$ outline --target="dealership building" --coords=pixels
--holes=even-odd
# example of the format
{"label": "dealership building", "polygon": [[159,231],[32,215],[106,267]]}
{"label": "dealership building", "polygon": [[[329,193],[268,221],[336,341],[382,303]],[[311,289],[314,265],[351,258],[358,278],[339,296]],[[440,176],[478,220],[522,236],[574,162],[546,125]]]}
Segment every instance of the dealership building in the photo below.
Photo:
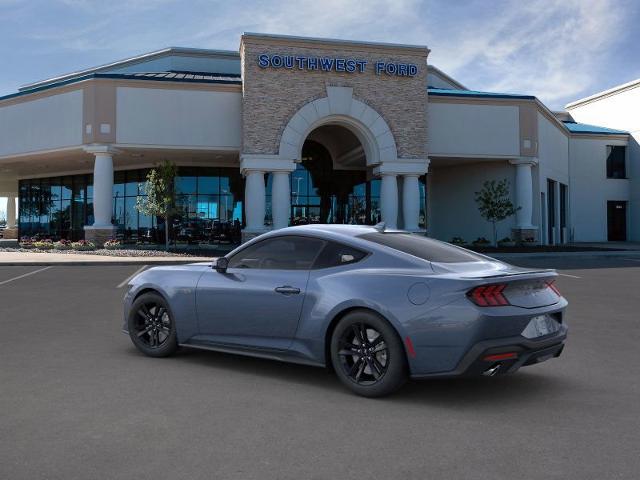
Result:
{"label": "dealership building", "polygon": [[564,112],[552,112],[533,95],[473,91],[429,63],[427,47],[246,33],[241,38],[239,52],[182,48],[170,48],[23,86],[18,92],[0,98],[0,197],[8,197],[6,238],[25,236],[95,240],[117,238],[128,243],[154,243],[162,239],[163,219],[143,215],[136,208],[148,170],[166,159],[178,165],[176,211],[170,227],[173,239],[179,244],[237,243],[267,230],[308,223],[374,224],[383,220],[388,226],[424,233],[442,240],[491,238],[491,225],[480,217],[474,196],[486,180],[507,180],[516,214],[498,224],[498,236],[550,244],[574,242],[640,241],[640,80],[569,104]]}

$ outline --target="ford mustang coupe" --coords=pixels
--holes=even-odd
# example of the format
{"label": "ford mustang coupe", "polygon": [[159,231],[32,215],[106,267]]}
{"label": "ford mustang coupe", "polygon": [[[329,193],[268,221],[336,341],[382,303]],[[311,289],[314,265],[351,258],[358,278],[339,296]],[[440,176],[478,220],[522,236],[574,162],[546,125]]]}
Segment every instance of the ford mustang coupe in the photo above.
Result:
{"label": "ford mustang coupe", "polygon": [[417,234],[385,229],[383,223],[376,226],[316,225],[290,227],[267,233],[244,244],[211,264],[154,267],[132,278],[124,301],[125,330],[139,351],[156,358],[171,355],[179,346],[213,350],[332,368],[343,384],[360,396],[383,396],[396,390],[408,379],[463,375],[492,375],[508,373],[560,355],[568,332],[563,312],[568,304],[555,285],[556,271],[524,269]]}

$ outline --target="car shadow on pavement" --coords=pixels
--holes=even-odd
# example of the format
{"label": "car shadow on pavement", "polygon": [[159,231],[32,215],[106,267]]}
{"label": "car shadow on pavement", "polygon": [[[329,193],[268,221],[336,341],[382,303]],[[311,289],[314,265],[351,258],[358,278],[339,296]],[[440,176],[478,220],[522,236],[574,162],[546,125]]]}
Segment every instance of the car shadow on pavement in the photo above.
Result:
{"label": "car shadow on pavement", "polygon": [[[580,388],[575,379],[570,379],[553,372],[536,372],[522,370],[514,374],[492,377],[473,377],[439,378],[423,380],[410,380],[396,394],[374,401],[417,404],[454,409],[464,409],[469,408],[493,411],[513,405],[521,408],[529,405],[558,400],[569,390]],[[258,376],[299,385],[307,385],[316,389],[353,395],[340,382],[334,373],[328,369],[218,352],[183,348],[171,360],[212,369],[212,373],[217,370],[240,375]],[[144,357],[132,347],[127,349],[128,355]],[[254,383],[250,381],[248,388]]]}
{"label": "car shadow on pavement", "polygon": [[[228,353],[189,348],[180,348],[175,355],[165,360],[170,360],[189,363],[201,367],[211,368],[212,372],[223,370],[227,373],[236,373],[240,375],[246,375],[264,377],[297,384],[302,384],[335,390],[340,390],[344,389],[335,375],[327,369],[306,365],[278,361]],[[125,353],[140,357],[145,357],[132,346]]]}
{"label": "car shadow on pavement", "polygon": [[493,377],[464,377],[419,380],[410,380],[393,398],[405,402],[426,404],[454,409],[461,409],[472,408],[478,410],[495,411],[513,404],[522,407],[534,404],[538,404],[542,401],[549,402],[563,398],[565,393],[576,388],[576,383],[573,379],[569,379],[553,374],[527,371],[522,370],[516,373]]}

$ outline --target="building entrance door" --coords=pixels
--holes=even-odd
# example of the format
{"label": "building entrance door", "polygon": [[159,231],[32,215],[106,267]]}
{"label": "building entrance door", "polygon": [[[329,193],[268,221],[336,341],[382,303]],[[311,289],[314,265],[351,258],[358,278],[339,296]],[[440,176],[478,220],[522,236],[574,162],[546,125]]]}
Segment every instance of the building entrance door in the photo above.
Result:
{"label": "building entrance door", "polygon": [[608,201],[607,204],[608,232],[608,241],[627,241],[627,234],[626,236],[627,229],[627,202],[623,201]]}
{"label": "building entrance door", "polygon": [[326,148],[314,141],[306,141],[303,151],[302,161],[291,175],[291,225],[316,223],[351,224],[374,224],[380,221],[380,179],[367,179],[367,169],[363,167],[352,169],[335,169],[332,158]]}

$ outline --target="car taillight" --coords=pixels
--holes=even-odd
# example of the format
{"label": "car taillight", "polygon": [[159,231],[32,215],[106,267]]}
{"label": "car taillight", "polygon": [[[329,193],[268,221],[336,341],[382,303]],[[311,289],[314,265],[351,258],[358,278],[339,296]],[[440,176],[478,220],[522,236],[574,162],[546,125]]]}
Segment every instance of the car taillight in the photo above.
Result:
{"label": "car taillight", "polygon": [[507,286],[506,284],[496,284],[492,285],[486,285],[475,287],[467,293],[468,298],[478,306],[482,307],[497,306],[508,306],[509,302],[503,294],[503,292]]}
{"label": "car taillight", "polygon": [[551,281],[546,282],[548,288],[549,288],[560,297],[562,296],[559,290],[555,284],[555,280],[551,280]]}

